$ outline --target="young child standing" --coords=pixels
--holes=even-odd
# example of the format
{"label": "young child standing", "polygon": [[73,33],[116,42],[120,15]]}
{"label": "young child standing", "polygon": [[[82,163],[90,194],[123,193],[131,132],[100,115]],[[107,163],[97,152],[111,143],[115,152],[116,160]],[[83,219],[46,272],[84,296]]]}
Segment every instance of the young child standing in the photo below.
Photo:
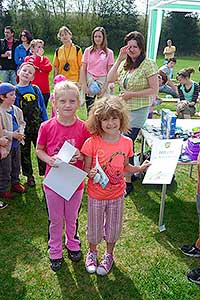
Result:
{"label": "young child standing", "polygon": [[34,78],[31,83],[37,85],[40,89],[42,93],[44,99],[45,105],[47,108],[49,98],[50,96],[50,92],[49,75],[52,69],[52,65],[48,57],[43,55],[44,53],[44,41],[40,39],[35,39],[31,41],[30,46],[30,50],[32,54],[31,56],[26,56],[24,60],[26,62],[30,62],[34,64],[35,68],[36,69]]}
{"label": "young child standing", "polygon": [[[25,124],[22,111],[17,106],[13,105],[15,100],[15,88],[12,84],[8,83],[2,83],[0,86],[0,114],[1,126],[3,133],[7,138],[9,142],[3,141],[3,145],[6,146],[7,156],[3,155],[2,159],[0,159],[0,197],[5,198],[14,198],[15,196],[12,192],[25,193],[25,187],[21,184],[19,179],[20,167],[20,142],[23,142],[24,138],[24,132]],[[10,189],[10,184],[11,186],[11,192]]]}
{"label": "young child standing", "polygon": [[[88,173],[88,215],[87,236],[89,244],[89,251],[86,258],[86,270],[90,273],[97,272],[98,275],[105,275],[111,270],[113,262],[113,253],[115,245],[120,235],[122,226],[123,206],[125,190],[124,172],[131,173],[142,172],[150,165],[146,160],[142,166],[136,166],[130,165],[128,159],[133,156],[133,145],[131,139],[121,134],[121,132],[128,132],[128,113],[124,104],[119,97],[111,96],[94,101],[94,105],[91,109],[88,120],[86,124],[92,136],[84,144],[81,151],[85,156],[85,169]],[[97,246],[104,238],[106,242],[106,251],[98,267],[97,266]],[[97,160],[109,180],[107,184],[104,182],[100,184],[103,177],[102,172],[98,173]]]}
{"label": "young child standing", "polygon": [[[87,130],[84,122],[77,118],[76,111],[79,106],[79,91],[76,85],[68,80],[55,84],[54,93],[54,105],[57,112],[56,116],[41,125],[38,136],[37,145],[37,156],[47,164],[46,175],[52,166],[53,167],[56,159],[56,155],[66,140],[78,149],[76,154],[72,159],[71,163],[80,168],[83,168],[83,161],[79,152],[84,142],[90,135]],[[81,257],[80,246],[79,240],[74,238],[76,230],[76,220],[78,216],[78,212],[82,198],[84,186],[83,182],[75,192],[69,201],[67,201],[52,190],[44,185],[44,189],[46,197],[49,219],[50,223],[49,228],[49,240],[48,242],[50,258],[50,263],[52,270],[56,272],[60,269],[62,262],[62,240],[63,218],[65,222],[65,246],[68,252],[68,257],[75,262],[79,261]]]}
{"label": "young child standing", "polygon": [[[25,134],[26,137],[24,145],[21,145],[22,163],[22,172],[24,176],[27,176],[27,184],[32,187],[36,184],[34,178],[31,157],[31,142],[36,146],[37,137],[40,124],[44,121],[48,119],[43,97],[40,90],[37,86],[30,84],[34,77],[35,73],[35,69],[33,63],[23,63],[20,67],[17,73],[19,78],[19,82],[16,88],[16,96],[15,105],[21,108],[23,112],[24,118],[26,123]],[[39,175],[42,176],[45,174],[45,170],[46,166],[44,162],[40,160],[38,160]]]}

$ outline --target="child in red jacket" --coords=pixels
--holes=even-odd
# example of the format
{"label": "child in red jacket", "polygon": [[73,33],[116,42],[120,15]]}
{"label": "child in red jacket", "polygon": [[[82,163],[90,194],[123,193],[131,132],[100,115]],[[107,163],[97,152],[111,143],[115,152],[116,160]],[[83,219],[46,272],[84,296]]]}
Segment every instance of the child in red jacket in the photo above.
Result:
{"label": "child in red jacket", "polygon": [[39,39],[35,39],[31,41],[30,45],[30,49],[32,54],[31,56],[27,56],[24,61],[27,62],[32,62],[34,65],[36,70],[34,79],[31,83],[37,85],[40,89],[42,93],[44,99],[45,105],[47,108],[49,98],[50,96],[49,73],[50,73],[52,69],[52,65],[48,57],[47,56],[43,56],[44,52],[44,41]]}

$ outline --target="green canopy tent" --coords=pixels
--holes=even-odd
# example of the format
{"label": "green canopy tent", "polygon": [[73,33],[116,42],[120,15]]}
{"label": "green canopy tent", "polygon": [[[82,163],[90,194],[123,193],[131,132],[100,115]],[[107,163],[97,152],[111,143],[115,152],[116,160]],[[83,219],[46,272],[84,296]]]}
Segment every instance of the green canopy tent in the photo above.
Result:
{"label": "green canopy tent", "polygon": [[199,12],[200,14],[200,0],[190,0],[192,1],[184,0],[149,0],[149,18],[148,25],[147,46],[147,57],[151,58],[154,60],[156,60],[157,53],[160,35],[162,22],[162,19],[165,11],[188,12]]}

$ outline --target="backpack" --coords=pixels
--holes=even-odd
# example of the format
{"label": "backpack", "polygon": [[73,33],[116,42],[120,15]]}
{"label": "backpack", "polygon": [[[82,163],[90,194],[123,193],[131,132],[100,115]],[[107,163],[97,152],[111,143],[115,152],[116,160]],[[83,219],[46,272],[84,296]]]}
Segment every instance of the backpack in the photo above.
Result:
{"label": "backpack", "polygon": [[38,97],[39,99],[38,93],[38,89],[36,85],[32,85],[34,91],[35,99],[31,98],[27,100],[24,96],[27,94],[22,95],[16,87],[16,93],[19,97],[19,106],[22,110],[23,111],[24,119],[28,127],[34,129],[39,129],[39,127],[42,122],[42,118],[41,111],[38,105]]}

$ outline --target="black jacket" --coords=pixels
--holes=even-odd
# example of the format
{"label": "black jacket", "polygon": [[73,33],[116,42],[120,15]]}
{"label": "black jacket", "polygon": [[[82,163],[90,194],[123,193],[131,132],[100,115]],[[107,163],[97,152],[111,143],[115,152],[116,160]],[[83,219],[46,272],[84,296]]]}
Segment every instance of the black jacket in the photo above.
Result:
{"label": "black jacket", "polygon": [[7,51],[10,50],[8,46],[7,40],[5,39],[1,39],[0,42],[0,70],[15,70],[17,69],[17,65],[15,64],[14,57],[15,48],[19,45],[19,40],[15,39],[14,38],[11,52],[12,50],[12,58],[10,59],[2,57],[1,58],[1,54],[3,54]]}

